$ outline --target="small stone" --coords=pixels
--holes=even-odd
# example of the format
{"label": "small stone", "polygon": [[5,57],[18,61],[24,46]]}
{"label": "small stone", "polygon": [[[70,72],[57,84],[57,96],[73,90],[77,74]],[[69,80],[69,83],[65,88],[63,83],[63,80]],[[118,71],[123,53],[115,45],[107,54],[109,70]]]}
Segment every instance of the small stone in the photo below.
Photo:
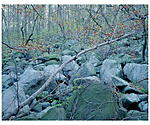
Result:
{"label": "small stone", "polygon": [[121,99],[123,107],[129,110],[132,110],[137,109],[138,102],[140,101],[140,100],[136,94],[132,93],[131,94],[127,94],[123,95]]}
{"label": "small stone", "polygon": [[143,101],[139,103],[138,106],[139,107],[141,111],[147,112],[148,110],[148,103],[145,101]]}
{"label": "small stone", "polygon": [[44,109],[51,105],[49,102],[43,102],[42,104],[41,102],[42,108],[43,109]]}
{"label": "small stone", "polygon": [[138,95],[138,96],[141,102],[142,101],[148,101],[148,95],[146,94],[142,94]]}

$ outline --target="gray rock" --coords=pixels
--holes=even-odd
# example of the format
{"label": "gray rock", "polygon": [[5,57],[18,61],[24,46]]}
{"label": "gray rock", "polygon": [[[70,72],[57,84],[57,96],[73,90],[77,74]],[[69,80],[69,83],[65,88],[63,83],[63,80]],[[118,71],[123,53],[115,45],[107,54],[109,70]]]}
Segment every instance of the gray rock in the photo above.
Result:
{"label": "gray rock", "polygon": [[126,120],[148,120],[148,116],[147,112],[140,112],[136,110],[132,110],[127,113],[127,117],[123,119]]}
{"label": "gray rock", "polygon": [[31,61],[30,60],[29,65],[33,66],[38,65],[38,62],[36,61]]}
{"label": "gray rock", "polygon": [[126,94],[122,96],[121,100],[123,107],[129,110],[132,110],[137,109],[137,106],[140,100],[136,94],[132,93],[130,94]]}
{"label": "gray rock", "polygon": [[121,120],[126,117],[127,113],[127,109],[126,109],[122,107],[120,107],[119,110],[119,115],[118,120]]}
{"label": "gray rock", "polygon": [[43,79],[44,75],[45,74],[41,71],[37,71],[32,68],[33,67],[28,67],[22,75],[20,76],[20,80],[18,82],[19,87],[23,88],[26,93],[30,87],[37,85],[38,82]]}
{"label": "gray rock", "polygon": [[79,43],[79,41],[75,40],[69,40],[65,42],[65,45],[70,46],[68,47],[75,45]]}
{"label": "gray rock", "polygon": [[40,104],[42,104],[42,109],[44,109],[50,106],[51,104],[48,102],[44,102]]}
{"label": "gray rock", "polygon": [[[76,73],[79,68],[79,65],[74,61],[72,61],[72,62],[66,65],[63,69],[64,73],[65,72],[70,76],[71,76],[75,73]],[[64,56],[62,56],[62,63],[66,62],[72,58],[72,56],[66,55]]]}
{"label": "gray rock", "polygon": [[106,59],[109,53],[110,49],[110,45],[104,45],[106,46],[99,47],[95,52],[99,59],[102,60]]}
{"label": "gray rock", "polygon": [[73,51],[66,49],[62,52],[62,55],[69,55],[74,56],[76,53]]}
{"label": "gray rock", "polygon": [[43,71],[46,66],[44,64],[40,64],[35,66],[34,65],[33,69],[39,71]]}
{"label": "gray rock", "polygon": [[[53,89],[55,89],[58,83],[57,82],[61,83],[65,81],[66,79],[66,77],[61,73],[57,73],[57,74],[53,79],[51,82],[51,83],[47,88],[47,89],[50,93]],[[45,67],[44,70],[44,74],[46,81],[50,76],[51,75],[57,70],[58,70],[59,66],[59,65],[49,65]]]}
{"label": "gray rock", "polygon": [[146,103],[145,105],[144,103],[143,110],[144,112],[148,112],[148,103]]}
{"label": "gray rock", "polygon": [[99,84],[101,82],[99,78],[95,76],[90,76],[88,77],[78,78],[73,81],[73,85],[76,86],[81,86],[79,85],[85,86],[89,85],[93,83],[95,84]]}
{"label": "gray rock", "polygon": [[37,102],[36,99],[34,99],[29,106],[30,108],[34,106]]}
{"label": "gray rock", "polygon": [[131,63],[127,63],[124,68],[123,70],[125,75],[127,75],[128,80],[129,78],[133,83],[137,82],[135,83],[140,86],[141,87],[142,87],[147,90],[148,90],[148,79],[147,81],[148,75],[148,65],[146,64],[141,64]]}
{"label": "gray rock", "polygon": [[93,53],[89,56],[88,61],[88,62],[94,66],[97,66],[100,62],[97,58],[95,53]]}
{"label": "gray rock", "polygon": [[37,112],[41,112],[42,110],[42,105],[43,104],[39,103],[33,107],[33,111]]}
{"label": "gray rock", "polygon": [[27,68],[29,62],[25,60],[21,60],[17,62],[17,67],[19,67],[24,70],[26,68]]}
{"label": "gray rock", "polygon": [[70,85],[65,85],[64,83],[60,83],[59,86],[56,91],[57,96],[58,95],[60,96],[58,96],[60,100],[64,100],[67,95],[62,95],[60,94],[65,94],[71,91],[72,90],[72,86]]}
{"label": "gray rock", "polygon": [[[130,55],[122,53],[123,52],[119,52],[119,54],[113,55],[109,57],[109,59],[113,59],[117,61],[119,63],[125,64],[128,63],[132,62],[133,59],[132,58]],[[120,48],[121,50],[123,49],[121,48]],[[121,53],[121,54],[120,55],[120,53]]]}
{"label": "gray rock", "polygon": [[[117,120],[119,108],[116,98],[117,99],[115,95],[113,95],[111,90],[107,85],[103,85],[98,78],[94,77],[90,78],[90,77],[81,79],[78,82],[80,81],[79,86],[76,87],[79,88],[75,90],[73,94],[68,100],[66,103],[65,107],[67,115],[67,119],[74,120],[106,120],[114,118],[116,118]],[[88,82],[88,80],[88,79],[91,79],[88,84],[84,82]],[[84,83],[84,86],[83,84]]]}
{"label": "gray rock", "polygon": [[85,55],[82,55],[76,59],[76,63],[80,66],[87,61],[87,59]]}
{"label": "gray rock", "polygon": [[9,75],[4,74],[3,76],[2,74],[2,84],[3,90],[5,88],[6,89],[10,87],[12,84],[13,86],[13,82],[15,82],[15,77],[12,76],[12,77]]}
{"label": "gray rock", "polygon": [[111,84],[112,82],[112,75],[117,76],[121,78],[122,78],[123,74],[122,75],[122,70],[121,65],[114,60],[107,59],[105,60],[104,60],[100,70],[100,77],[102,81],[108,84]]}
{"label": "gray rock", "polygon": [[81,49],[81,45],[79,41],[75,40],[68,40],[68,42],[67,40],[63,46],[63,49],[68,49],[75,52],[79,52]]}
{"label": "gray rock", "polygon": [[18,67],[12,66],[8,66],[4,68],[3,71],[4,74],[10,74],[8,73],[12,72],[16,73],[17,70],[18,75],[23,73],[23,69],[17,66]]}
{"label": "gray rock", "polygon": [[143,101],[139,103],[138,106],[140,110],[141,111],[148,112],[148,103],[145,101]]}
{"label": "gray rock", "polygon": [[148,95],[146,94],[139,94],[138,96],[141,102],[142,101],[148,101]]}
{"label": "gray rock", "polygon": [[[59,66],[60,65],[49,65],[45,67],[44,70],[44,74],[47,78],[48,77],[52,74],[57,70],[58,70]],[[55,76],[55,80],[60,80],[64,81],[65,80],[65,76],[63,74],[59,73]]]}
{"label": "gray rock", "polygon": [[121,91],[126,94],[126,93],[131,94],[129,93],[142,94],[142,92],[135,88],[128,86],[126,87]]}
{"label": "gray rock", "polygon": [[[3,91],[2,96],[2,107],[3,117],[4,117],[10,113],[16,108],[18,107],[18,102],[21,103],[26,99],[26,97],[24,91],[20,88],[19,87],[18,94],[19,98],[17,98],[17,90],[15,86],[12,86],[7,89]],[[24,107],[27,109],[25,111],[23,107],[22,112],[24,111],[26,112],[29,108],[28,106]]]}
{"label": "gray rock", "polygon": [[70,81],[72,82],[75,78],[80,78],[90,76],[96,76],[96,69],[93,64],[90,63],[90,62],[86,62],[82,64],[79,69],[76,73],[72,75],[72,77]]}
{"label": "gray rock", "polygon": [[115,86],[121,88],[119,87],[123,88],[130,85],[129,83],[122,79],[116,76],[112,75],[112,81]]}

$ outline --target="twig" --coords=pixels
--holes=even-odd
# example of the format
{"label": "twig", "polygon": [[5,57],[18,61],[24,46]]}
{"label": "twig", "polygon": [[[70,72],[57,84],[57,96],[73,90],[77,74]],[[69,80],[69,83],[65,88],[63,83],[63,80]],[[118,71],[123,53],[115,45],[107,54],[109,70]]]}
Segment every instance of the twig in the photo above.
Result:
{"label": "twig", "polygon": [[3,44],[7,47],[12,50],[21,51],[27,51],[27,49],[23,48],[25,49],[21,48],[23,49],[19,48],[10,46],[4,42],[1,43]]}
{"label": "twig", "polygon": [[33,5],[30,6],[33,8],[33,9],[37,14],[39,16],[43,19],[44,19],[39,13]]}

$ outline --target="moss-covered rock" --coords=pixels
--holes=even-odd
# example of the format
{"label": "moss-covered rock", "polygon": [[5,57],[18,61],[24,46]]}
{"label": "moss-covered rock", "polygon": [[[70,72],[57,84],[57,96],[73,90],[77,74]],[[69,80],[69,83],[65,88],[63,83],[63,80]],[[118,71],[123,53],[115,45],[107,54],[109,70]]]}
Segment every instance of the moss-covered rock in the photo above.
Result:
{"label": "moss-covered rock", "polygon": [[148,116],[147,112],[140,112],[136,110],[132,110],[127,113],[127,117],[123,119],[126,120],[148,120]]}
{"label": "moss-covered rock", "polygon": [[64,108],[58,107],[54,107],[50,109],[39,119],[42,120],[65,120],[66,118],[66,116]]}
{"label": "moss-covered rock", "polygon": [[86,85],[86,82],[83,87],[82,85],[84,81],[85,83],[85,78],[82,83],[81,79],[80,82],[82,87],[81,87],[75,91],[74,92],[72,96],[68,99],[68,103],[66,103],[65,107],[67,114],[67,119],[74,120],[105,120],[116,119],[119,117],[118,110],[119,112],[119,107],[117,102],[117,98],[114,94],[113,96],[111,89],[108,86],[104,85],[99,82],[95,83],[91,81],[91,83]]}
{"label": "moss-covered rock", "polygon": [[60,60],[60,55],[56,53],[50,53],[52,54],[44,53],[42,56],[36,59],[38,62],[38,64],[47,62],[48,61],[54,60],[59,62]]}
{"label": "moss-covered rock", "polygon": [[61,53],[64,55],[71,55],[72,56],[76,54],[75,52],[67,49],[66,49]]}

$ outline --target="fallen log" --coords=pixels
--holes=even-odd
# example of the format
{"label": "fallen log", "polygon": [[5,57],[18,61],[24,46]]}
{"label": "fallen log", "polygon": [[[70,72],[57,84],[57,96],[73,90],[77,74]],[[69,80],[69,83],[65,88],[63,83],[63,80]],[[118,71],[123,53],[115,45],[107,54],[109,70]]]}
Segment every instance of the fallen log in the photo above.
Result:
{"label": "fallen log", "polygon": [[58,73],[63,69],[66,65],[75,60],[80,56],[83,54],[84,54],[91,51],[95,50],[99,47],[109,44],[110,44],[125,38],[137,33],[137,30],[135,33],[135,31],[129,34],[124,35],[118,38],[112,39],[114,40],[109,40],[100,44],[94,46],[94,47],[83,50],[76,55],[74,56],[69,60],[63,63],[58,69],[58,70],[55,71],[48,79],[43,85],[43,86],[34,93],[27,99],[22,103],[21,103],[19,107],[12,110],[12,112],[2,118],[4,120],[9,120],[10,117],[14,115],[16,115],[17,111],[19,110],[28,104],[34,99],[36,98],[36,96],[45,90],[52,80],[57,74]]}

